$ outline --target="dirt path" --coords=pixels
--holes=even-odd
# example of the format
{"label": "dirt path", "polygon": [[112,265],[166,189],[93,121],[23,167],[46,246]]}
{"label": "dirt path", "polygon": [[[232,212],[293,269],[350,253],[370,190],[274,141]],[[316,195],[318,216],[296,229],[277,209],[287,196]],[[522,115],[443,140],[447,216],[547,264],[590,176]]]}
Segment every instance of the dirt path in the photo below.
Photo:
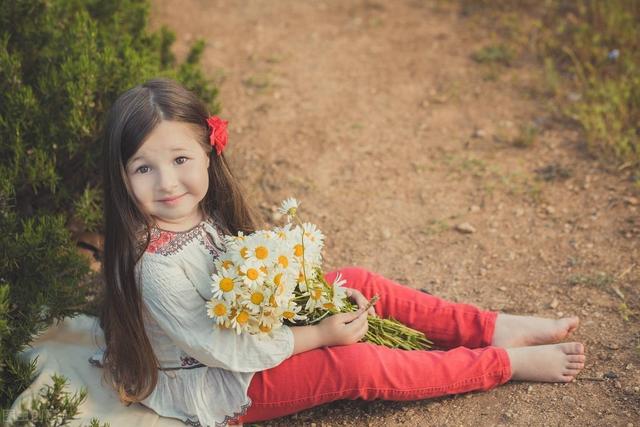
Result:
{"label": "dirt path", "polygon": [[[488,79],[487,68],[471,61],[470,54],[490,41],[479,29],[473,29],[455,11],[428,1],[335,1],[314,2],[255,0],[246,1],[153,1],[153,25],[166,24],[177,32],[176,52],[180,58],[194,39],[202,36],[209,43],[202,64],[220,83],[221,116],[231,121],[229,155],[256,205],[270,218],[272,206],[292,195],[303,201],[303,213],[328,235],[326,266],[360,265],[414,287],[422,287],[439,296],[506,312],[557,316],[577,313],[583,321],[577,337],[587,345],[588,364],[579,381],[568,385],[513,383],[485,393],[418,402],[338,402],[264,425],[483,425],[640,425],[640,275],[638,197],[624,178],[608,175],[576,149],[579,135],[554,122],[533,95],[538,76],[530,64],[517,64]],[[539,127],[538,137],[529,149],[513,147],[520,125],[529,123]],[[466,221],[476,229],[470,235],[456,230],[455,226]]]}

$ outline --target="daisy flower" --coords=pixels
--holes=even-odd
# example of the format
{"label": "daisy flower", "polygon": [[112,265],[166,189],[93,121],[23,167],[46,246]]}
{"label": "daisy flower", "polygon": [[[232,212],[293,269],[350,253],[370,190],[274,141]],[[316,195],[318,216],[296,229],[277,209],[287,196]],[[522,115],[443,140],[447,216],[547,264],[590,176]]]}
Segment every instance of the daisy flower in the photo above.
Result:
{"label": "daisy flower", "polygon": [[225,239],[227,243],[227,249],[226,253],[230,254],[230,260],[236,265],[240,265],[244,263],[248,259],[249,251],[247,243],[249,236],[245,236],[240,232],[238,236],[226,236]]}
{"label": "daisy flower", "polygon": [[226,301],[218,299],[212,299],[206,303],[207,312],[207,316],[213,319],[217,325],[222,325],[229,320],[228,318],[230,311],[228,303]]}
{"label": "daisy flower", "polygon": [[215,264],[216,271],[227,270],[231,271],[232,270],[236,270],[235,268],[235,264],[228,254],[226,253],[214,260],[214,266]]}
{"label": "daisy flower", "polygon": [[293,323],[298,320],[306,320],[306,316],[298,314],[303,307],[299,306],[292,301],[291,301],[286,308],[282,313],[282,317],[287,320]]}
{"label": "daisy flower", "polygon": [[231,320],[231,328],[235,329],[238,335],[242,333],[243,329],[248,328],[249,322],[251,315],[249,311],[245,308],[240,308],[235,316]]}
{"label": "daisy flower", "polygon": [[330,302],[326,296],[323,292],[323,286],[316,285],[309,288],[307,294],[309,297],[305,306],[305,310],[308,312],[312,312],[318,308],[322,308],[324,304],[328,303]]}
{"label": "daisy flower", "polygon": [[213,297],[218,299],[223,298],[228,301],[230,301],[234,299],[237,293],[237,285],[238,285],[236,276],[232,274],[232,270],[222,269],[219,269],[217,274],[212,274],[212,281],[211,288]]}
{"label": "daisy flower", "polygon": [[269,266],[273,261],[275,254],[274,242],[265,235],[256,235],[247,241],[247,259],[256,261]]}
{"label": "daisy flower", "polygon": [[251,290],[247,296],[249,297],[242,300],[242,305],[246,307],[253,313],[260,313],[264,306],[268,303],[271,292],[267,288],[262,287]]}
{"label": "daisy flower", "polygon": [[296,199],[291,197],[283,201],[279,209],[279,212],[284,215],[287,215],[289,221],[296,216],[297,210],[299,208],[300,204]]}
{"label": "daisy flower", "polygon": [[322,247],[325,237],[315,224],[307,222],[303,224],[305,243],[309,241],[313,244],[315,244]]}
{"label": "daisy flower", "polygon": [[259,324],[258,328],[260,332],[271,335],[274,330],[280,328],[281,324],[280,320],[274,313],[270,313],[272,314],[268,314],[261,316],[258,320]]}
{"label": "daisy flower", "polygon": [[331,308],[339,310],[343,308],[345,304],[344,301],[347,296],[346,289],[342,286],[347,283],[347,282],[339,272],[331,285],[333,296],[332,300],[329,304],[330,306],[325,305],[324,307],[328,309]]}
{"label": "daisy flower", "polygon": [[266,275],[262,265],[257,262],[248,260],[239,268],[243,283],[251,288],[261,286],[264,282],[265,277]]}
{"label": "daisy flower", "polygon": [[276,264],[276,268],[285,270],[291,274],[295,272],[298,268],[298,263],[294,255],[292,247],[287,243],[283,242],[280,244],[276,245],[273,255],[273,263]]}

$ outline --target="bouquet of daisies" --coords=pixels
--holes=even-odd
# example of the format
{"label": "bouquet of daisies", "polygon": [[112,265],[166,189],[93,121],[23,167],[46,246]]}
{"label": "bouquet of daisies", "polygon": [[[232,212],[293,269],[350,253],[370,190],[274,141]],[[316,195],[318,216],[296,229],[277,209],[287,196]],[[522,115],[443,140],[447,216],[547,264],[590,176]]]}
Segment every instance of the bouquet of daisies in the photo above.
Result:
{"label": "bouquet of daisies", "polygon": [[[313,324],[332,314],[357,310],[357,306],[349,301],[344,286],[346,282],[339,273],[331,285],[326,281],[321,267],[324,236],[314,224],[302,222],[298,215],[299,203],[292,197],[282,203],[279,211],[289,219],[284,226],[266,230],[259,230],[248,235],[225,236],[225,252],[215,261],[216,271],[212,276],[212,299],[206,303],[207,313],[217,327],[232,328],[239,334],[246,333],[268,335],[283,325],[306,325]],[[411,329],[393,319],[382,319],[375,316],[368,316],[369,329],[363,340],[394,348],[411,349],[427,349],[432,344],[421,332]],[[376,295],[368,304],[373,305],[377,299]]]}

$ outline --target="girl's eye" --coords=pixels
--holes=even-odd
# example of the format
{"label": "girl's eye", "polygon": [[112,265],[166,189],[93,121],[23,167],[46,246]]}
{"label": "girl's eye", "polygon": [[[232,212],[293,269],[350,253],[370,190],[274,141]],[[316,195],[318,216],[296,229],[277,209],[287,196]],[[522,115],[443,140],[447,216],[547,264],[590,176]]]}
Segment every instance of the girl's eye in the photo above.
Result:
{"label": "girl's eye", "polygon": [[185,164],[188,159],[187,157],[181,156],[177,158],[176,157],[175,162],[178,164]]}
{"label": "girl's eye", "polygon": [[148,166],[144,166],[144,165],[137,168],[136,172],[141,174],[145,174],[145,173],[149,172],[150,168]]}

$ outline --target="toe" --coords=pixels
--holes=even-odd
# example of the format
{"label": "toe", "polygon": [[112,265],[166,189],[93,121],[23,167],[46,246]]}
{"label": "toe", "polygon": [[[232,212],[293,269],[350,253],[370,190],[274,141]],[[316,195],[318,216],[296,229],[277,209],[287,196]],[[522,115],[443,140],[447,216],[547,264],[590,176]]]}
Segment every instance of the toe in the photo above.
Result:
{"label": "toe", "polygon": [[583,354],[569,354],[568,356],[567,354],[567,359],[569,362],[578,363],[584,363],[586,360],[586,356]]}
{"label": "toe", "polygon": [[565,343],[561,344],[563,351],[568,355],[582,355],[584,352],[584,345],[578,342],[572,342],[570,343]]}
{"label": "toe", "polygon": [[567,322],[568,330],[567,328],[568,333],[570,333],[574,331],[578,328],[579,324],[579,318],[577,317],[572,317],[570,318],[566,318]]}
{"label": "toe", "polygon": [[576,370],[582,370],[584,367],[584,363],[578,363],[574,362],[572,363],[568,363],[566,367],[567,369]]}
{"label": "toe", "polygon": [[570,376],[575,377],[580,371],[580,369],[565,369],[563,372],[563,376]]}
{"label": "toe", "polygon": [[563,382],[567,383],[572,381],[576,378],[572,375],[564,374],[559,377],[559,382]]}

